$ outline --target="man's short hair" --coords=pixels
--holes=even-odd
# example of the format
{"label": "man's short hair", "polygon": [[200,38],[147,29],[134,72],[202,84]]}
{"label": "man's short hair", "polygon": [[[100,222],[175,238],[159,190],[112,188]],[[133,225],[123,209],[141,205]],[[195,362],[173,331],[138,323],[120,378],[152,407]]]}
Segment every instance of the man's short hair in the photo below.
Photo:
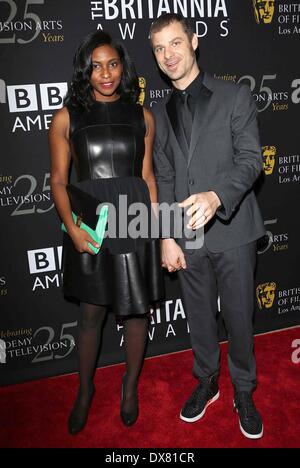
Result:
{"label": "man's short hair", "polygon": [[184,31],[187,35],[191,43],[194,33],[194,31],[189,21],[184,17],[180,14],[172,13],[167,13],[162,15],[153,21],[153,22],[150,29],[150,39],[152,35],[153,34],[159,32],[164,28],[168,26],[172,23],[175,22],[179,22],[182,26]]}

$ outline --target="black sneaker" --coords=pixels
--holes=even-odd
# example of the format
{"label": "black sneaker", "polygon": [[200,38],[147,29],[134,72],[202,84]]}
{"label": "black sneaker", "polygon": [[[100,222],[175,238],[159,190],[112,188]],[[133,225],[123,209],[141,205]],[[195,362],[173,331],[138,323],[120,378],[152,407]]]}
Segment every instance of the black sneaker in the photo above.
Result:
{"label": "black sneaker", "polygon": [[252,439],[260,439],[263,435],[263,425],[261,417],[256,408],[253,401],[251,392],[242,391],[240,392],[235,392],[234,401],[234,407],[239,417],[240,430],[245,437]]}
{"label": "black sneaker", "polygon": [[218,399],[220,395],[217,382],[217,375],[205,380],[202,379],[200,384],[196,388],[184,406],[180,414],[180,417],[183,421],[191,423],[200,420],[204,415],[208,406],[209,406]]}

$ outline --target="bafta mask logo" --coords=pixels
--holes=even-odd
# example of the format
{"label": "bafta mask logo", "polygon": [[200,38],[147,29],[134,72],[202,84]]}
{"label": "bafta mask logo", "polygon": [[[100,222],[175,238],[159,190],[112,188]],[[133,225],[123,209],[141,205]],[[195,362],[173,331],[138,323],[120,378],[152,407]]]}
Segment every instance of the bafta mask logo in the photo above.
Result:
{"label": "bafta mask logo", "polygon": [[140,93],[138,101],[139,104],[143,106],[145,101],[145,95],[146,85],[147,83],[145,78],[143,77],[139,77],[139,81]]}
{"label": "bafta mask logo", "polygon": [[274,302],[275,296],[276,287],[276,283],[272,282],[268,283],[264,283],[257,286],[256,291],[256,295],[258,304],[260,309],[264,309],[262,308],[268,309],[272,307]]}
{"label": "bafta mask logo", "polygon": [[270,24],[272,21],[274,13],[275,7],[275,0],[253,0],[253,4],[255,17],[258,24]]}
{"label": "bafta mask logo", "polygon": [[270,175],[273,173],[275,165],[276,159],[275,159],[277,151],[276,147],[274,146],[264,146],[263,148],[262,146],[263,161],[263,165],[264,171],[266,175]]}

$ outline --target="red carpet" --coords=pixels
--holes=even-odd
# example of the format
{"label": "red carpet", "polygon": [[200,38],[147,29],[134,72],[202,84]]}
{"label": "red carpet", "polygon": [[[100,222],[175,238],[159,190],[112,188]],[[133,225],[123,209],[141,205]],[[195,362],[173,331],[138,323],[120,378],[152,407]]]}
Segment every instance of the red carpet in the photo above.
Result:
{"label": "red carpet", "polygon": [[95,381],[97,389],[88,424],[84,432],[76,437],[69,436],[66,429],[66,422],[77,388],[77,376],[73,375],[33,382],[0,389],[0,447],[67,447],[144,448],[249,447],[269,448],[282,447],[300,447],[300,364],[294,364],[291,359],[293,340],[300,339],[300,327],[292,329],[256,337],[255,342],[259,385],[254,398],[264,420],[265,434],[263,438],[257,441],[250,441],[240,433],[237,417],[232,408],[232,388],[227,369],[225,354],[227,346],[222,344],[222,372],[220,380],[220,399],[210,407],[202,420],[192,424],[183,423],[178,417],[182,405],[190,394],[196,383],[191,374],[193,357],[191,351],[183,352],[147,360],[141,377],[139,390],[140,400],[140,418],[132,428],[123,427],[119,418],[120,381],[124,370],[123,364],[98,370]]}

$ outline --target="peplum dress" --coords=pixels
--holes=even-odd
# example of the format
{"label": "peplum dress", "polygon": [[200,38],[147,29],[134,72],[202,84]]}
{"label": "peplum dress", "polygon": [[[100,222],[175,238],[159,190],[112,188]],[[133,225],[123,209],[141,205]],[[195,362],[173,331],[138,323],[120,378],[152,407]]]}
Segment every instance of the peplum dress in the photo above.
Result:
{"label": "peplum dress", "polygon": [[[163,274],[161,266],[159,237],[153,225],[156,219],[153,215],[148,187],[142,176],[144,152],[144,139],[146,130],[142,105],[125,102],[122,98],[112,102],[95,102],[89,111],[80,111],[68,108],[70,119],[70,140],[71,154],[78,180],[73,185],[96,198],[100,203],[109,203],[107,228],[105,238],[98,254],[80,253],[76,250],[70,237],[65,232],[63,242],[63,294],[84,302],[101,305],[110,305],[119,319],[134,315],[149,313],[150,304],[162,300],[164,296]],[[134,237],[128,235],[129,225],[136,226]],[[142,210],[127,210],[133,206],[142,207]],[[116,210],[109,210],[112,205]]]}

